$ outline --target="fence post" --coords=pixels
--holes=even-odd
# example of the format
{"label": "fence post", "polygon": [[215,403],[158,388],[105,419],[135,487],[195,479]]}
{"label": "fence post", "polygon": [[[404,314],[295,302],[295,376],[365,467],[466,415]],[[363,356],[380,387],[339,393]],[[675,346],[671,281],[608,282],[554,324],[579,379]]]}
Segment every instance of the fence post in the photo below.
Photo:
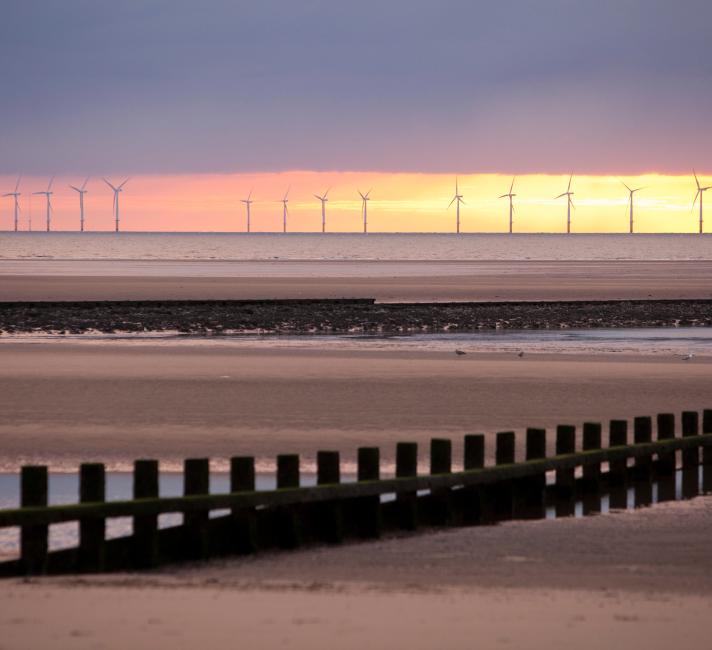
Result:
{"label": "fence post", "polygon": [[[150,515],[136,515],[133,519],[132,560],[132,566],[138,568],[149,568],[157,566],[159,558],[158,515],[148,514]],[[143,459],[134,461],[133,486],[133,499],[154,498],[159,496],[159,468],[157,460]]]}
{"label": "fence post", "polygon": [[[627,458],[609,461],[609,474],[608,478],[609,492],[609,509],[626,509],[628,504],[627,493],[627,480],[628,476],[627,463]],[[628,447],[628,424],[627,420],[611,420],[609,424],[609,447]]]}
{"label": "fence post", "polygon": [[[301,524],[300,517],[301,513],[298,504],[280,506],[276,509],[277,521],[277,544],[282,548],[288,549],[297,547],[302,543]],[[277,456],[277,489],[296,488],[300,487],[300,465],[299,454],[283,454]]]}
{"label": "fence post", "polygon": [[[656,472],[658,489],[657,502],[669,501],[675,499],[675,486],[676,456],[675,451],[666,451],[658,453]],[[657,415],[657,440],[664,440],[673,439],[675,436],[675,416],[671,413],[662,413]]]}
{"label": "fence post", "polygon": [[[484,518],[485,508],[483,501],[487,491],[479,487],[470,486],[464,488],[456,493],[458,497],[458,510],[461,514],[463,524],[470,525],[481,522]],[[468,434],[464,436],[463,459],[463,470],[476,470],[484,467],[485,455],[485,434]]]}
{"label": "fence post", "polygon": [[[382,527],[380,496],[376,495],[357,499],[355,513],[357,534],[364,538],[376,538],[380,536]],[[360,482],[380,480],[380,451],[378,447],[360,447],[357,452],[357,480]]]}
{"label": "fence post", "polygon": [[[409,491],[397,493],[396,498],[398,510],[398,518],[399,526],[406,530],[413,530],[417,528],[418,520],[418,515],[417,492]],[[417,476],[417,443],[405,442],[399,442],[396,446],[396,477],[400,478],[413,477]]]}
{"label": "fence post", "polygon": [[[106,561],[105,552],[105,518],[86,518],[79,520],[78,568],[80,572],[100,572],[104,570]],[[80,466],[80,484],[79,489],[80,503],[96,503],[105,501],[105,468],[103,464],[97,463],[85,463]]]}
{"label": "fence post", "polygon": [[[21,526],[20,543],[21,572],[27,575],[39,575],[47,572],[48,554],[48,525],[43,524]],[[48,506],[48,471],[46,466],[22,466],[21,471],[21,507],[37,507]]]}
{"label": "fence post", "polygon": [[[450,439],[436,438],[431,440],[430,445],[430,475],[445,474],[449,474],[452,470],[452,445]],[[432,525],[437,525],[444,526],[452,523],[452,508],[451,495],[452,491],[449,487],[443,489],[431,490],[430,506],[431,514],[430,521]]]}
{"label": "fence post", "polygon": [[[699,459],[699,447],[697,446],[682,451],[682,492],[683,498],[691,498],[695,496],[699,493],[699,479],[698,475]],[[681,416],[682,424],[682,437],[688,437],[697,436],[699,432],[699,417],[697,411],[684,411]]]}
{"label": "fence post", "polygon": [[[634,485],[635,503],[636,507],[649,506],[652,502],[652,453],[651,455],[642,457],[636,457],[635,462],[634,471],[635,487]],[[634,417],[634,444],[640,444],[652,442],[652,418],[647,416]]]}
{"label": "fence post", "polygon": [[[343,539],[343,517],[340,503],[336,500],[317,504],[314,510],[317,518],[316,528],[321,539],[330,543],[340,543]],[[338,451],[317,451],[317,485],[330,485],[340,483],[340,456]]]}
{"label": "fence post", "polygon": [[[233,541],[236,552],[242,554],[250,554],[256,552],[259,547],[258,531],[256,513],[255,508],[233,508],[231,512],[233,520]],[[255,460],[250,456],[235,456],[230,458],[230,491],[234,493],[255,491],[256,487]]]}
{"label": "fence post", "polygon": [[[486,509],[492,512],[494,520],[501,519],[511,519],[513,514],[513,480],[506,479],[489,486],[486,488],[487,498]],[[495,461],[496,465],[502,465],[513,464],[515,460],[515,432],[500,432],[496,434]]]}
{"label": "fence post", "polygon": [[[712,444],[706,442],[702,449],[703,479],[703,490],[706,494],[712,491]],[[703,411],[702,434],[708,434],[712,433],[712,409],[707,409]]]}
{"label": "fence post", "polygon": [[[209,509],[200,511],[184,513],[184,548],[185,556],[190,559],[202,559],[208,556],[209,552],[208,528],[209,522]],[[184,460],[184,495],[188,496],[209,494],[209,458],[194,458]]]}
{"label": "fence post", "polygon": [[[514,482],[513,517],[520,518],[538,519],[545,517],[545,504],[546,476],[544,472],[543,474],[520,479]],[[525,458],[527,461],[538,460],[546,458],[546,429],[528,428],[526,434]]]}
{"label": "fence post", "polygon": [[[570,516],[574,514],[575,510],[575,467],[564,469],[560,469],[556,471],[556,517]],[[557,456],[571,454],[575,453],[575,444],[576,430],[574,425],[558,425],[556,432],[556,446],[555,451]]]}
{"label": "fence post", "polygon": [[[583,510],[584,514],[596,512],[600,512],[600,488],[601,470],[600,463],[594,463],[592,464],[585,464],[582,469],[583,479],[582,483],[583,491]],[[583,424],[583,438],[582,445],[583,451],[600,450],[602,445],[601,426],[599,423],[587,422]]]}

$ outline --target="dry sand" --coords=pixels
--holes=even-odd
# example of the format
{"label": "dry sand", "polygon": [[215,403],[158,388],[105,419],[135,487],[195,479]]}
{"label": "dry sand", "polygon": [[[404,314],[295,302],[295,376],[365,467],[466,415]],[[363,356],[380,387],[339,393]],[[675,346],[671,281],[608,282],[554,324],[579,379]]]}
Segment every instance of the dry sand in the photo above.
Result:
{"label": "dry sand", "polygon": [[48,462],[55,467],[95,459],[120,467],[138,457],[155,457],[176,463],[192,455],[226,458],[234,454],[254,454],[260,459],[273,459],[276,453],[300,452],[310,459],[320,448],[340,449],[346,461],[353,459],[358,445],[380,445],[385,463],[392,462],[395,442],[405,439],[419,441],[424,451],[431,436],[448,435],[458,442],[464,433],[551,426],[705,407],[712,405],[712,357],[698,357],[687,363],[673,357],[622,355],[558,355],[470,354],[458,358],[453,352],[300,348],[269,349],[230,345],[205,346],[115,343],[77,344],[63,343],[3,343],[0,347],[0,438],[0,468],[16,469],[20,462]]}
{"label": "dry sand", "polygon": [[556,300],[708,298],[712,296],[712,261],[540,262],[536,261],[446,262],[151,262],[111,262],[0,261],[0,301],[172,299],[361,298],[375,298],[381,302],[509,300]]}
{"label": "dry sand", "polygon": [[146,574],[8,582],[0,594],[0,624],[3,648],[110,648],[141,647],[164,648],[227,647],[316,649],[327,648],[519,648],[531,650],[572,647],[581,650],[621,647],[655,649],[707,647],[712,625],[712,565],[707,543],[712,532],[712,505],[701,497],[691,502],[669,503],[643,511],[567,520],[507,523],[496,527],[467,528],[354,545],[262,555]]}

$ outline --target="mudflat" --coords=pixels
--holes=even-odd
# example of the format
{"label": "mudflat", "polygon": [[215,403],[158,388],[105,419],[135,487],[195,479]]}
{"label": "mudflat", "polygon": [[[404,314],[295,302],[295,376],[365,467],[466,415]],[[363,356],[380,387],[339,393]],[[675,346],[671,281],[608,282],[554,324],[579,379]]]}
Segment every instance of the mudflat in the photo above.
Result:
{"label": "mudflat", "polygon": [[465,433],[555,426],[693,409],[708,407],[712,393],[712,358],[701,356],[685,362],[674,356],[634,354],[551,354],[477,353],[458,356],[453,351],[373,349],[340,349],[186,343],[182,345],[120,342],[73,343],[4,342],[0,347],[0,435],[2,439],[0,466],[15,471],[21,462],[45,462],[57,467],[94,459],[124,468],[137,457],[155,457],[174,467],[186,456],[203,455],[225,459],[234,454],[253,454],[267,468],[277,453],[301,452],[310,464],[319,448],[339,449],[346,461],[354,460],[359,445],[380,445],[384,461],[391,464],[396,441],[417,440],[425,451],[431,436],[451,436],[457,446]]}
{"label": "mudflat", "polygon": [[342,298],[372,298],[384,302],[397,302],[648,299],[712,298],[712,261],[488,261],[468,262],[446,261],[287,261],[213,262],[123,261],[0,260],[0,301],[107,300]]}

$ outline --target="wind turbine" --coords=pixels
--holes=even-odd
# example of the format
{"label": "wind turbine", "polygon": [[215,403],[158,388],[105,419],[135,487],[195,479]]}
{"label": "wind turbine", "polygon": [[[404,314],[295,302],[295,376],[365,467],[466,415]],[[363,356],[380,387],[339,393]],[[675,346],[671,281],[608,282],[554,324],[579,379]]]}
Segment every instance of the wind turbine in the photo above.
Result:
{"label": "wind turbine", "polygon": [[84,232],[84,194],[88,191],[85,188],[89,178],[88,176],[83,183],[80,188],[70,184],[69,187],[74,190],[79,194],[80,220],[80,232]]}
{"label": "wind turbine", "polygon": [[283,198],[280,202],[283,204],[283,233],[286,233],[287,231],[288,203],[288,197],[290,189],[289,186]]}
{"label": "wind turbine", "polygon": [[3,196],[6,197],[10,196],[14,197],[14,231],[17,232],[18,230],[19,216],[20,207],[18,197],[22,194],[18,191],[21,178],[21,174],[17,180],[14,192],[4,194]]}
{"label": "wind turbine", "polygon": [[251,198],[254,189],[251,189],[248,195],[247,199],[240,200],[246,205],[246,232],[249,233],[251,232],[251,205],[254,201]]}
{"label": "wind turbine", "polygon": [[633,219],[634,211],[634,193],[645,188],[642,187],[632,189],[625,183],[622,180],[621,182],[628,191],[629,193],[629,231],[631,235],[634,231],[634,217]]}
{"label": "wind turbine", "polygon": [[322,227],[322,233],[325,233],[326,217],[326,203],[328,200],[328,194],[331,188],[330,188],[322,195],[324,196],[314,195],[321,203]]}
{"label": "wind turbine", "polygon": [[365,235],[367,232],[367,203],[370,199],[369,197],[371,189],[370,189],[364,194],[359,190],[357,190],[362,200],[363,231]]}
{"label": "wind turbine", "polygon": [[571,190],[571,184],[572,182],[573,172],[570,176],[569,182],[567,187],[567,191],[554,198],[557,199],[567,196],[567,234],[571,233],[571,208],[575,207],[571,198],[574,193]]}
{"label": "wind turbine", "polygon": [[119,194],[122,190],[123,186],[128,182],[129,178],[125,179],[119,186],[115,186],[111,183],[105,178],[103,178],[104,182],[112,189],[114,193],[113,202],[113,208],[115,220],[115,232],[119,232],[120,223],[119,200]]}
{"label": "wind turbine", "polygon": [[456,177],[456,185],[455,194],[453,198],[448,206],[448,208],[456,201],[456,231],[459,235],[460,231],[460,204],[465,203],[461,194],[459,194],[458,185],[458,181]]}
{"label": "wind turbine", "polygon": [[509,192],[509,193],[501,195],[499,198],[509,198],[509,233],[512,234],[513,230],[513,214],[514,210],[513,203],[513,197],[517,195],[513,193],[513,188],[514,182],[516,177],[513,177]]}
{"label": "wind turbine", "polygon": [[50,190],[53,182],[54,178],[53,176],[50,180],[46,191],[33,192],[34,195],[45,195],[46,199],[46,231],[50,233],[51,225],[51,195],[54,193]]}
{"label": "wind turbine", "polygon": [[708,190],[712,188],[712,186],[703,187],[701,186],[694,170],[693,169],[693,173],[697,187],[697,191],[693,203],[693,209],[698,197],[699,197],[699,233],[702,234],[703,232],[703,193]]}

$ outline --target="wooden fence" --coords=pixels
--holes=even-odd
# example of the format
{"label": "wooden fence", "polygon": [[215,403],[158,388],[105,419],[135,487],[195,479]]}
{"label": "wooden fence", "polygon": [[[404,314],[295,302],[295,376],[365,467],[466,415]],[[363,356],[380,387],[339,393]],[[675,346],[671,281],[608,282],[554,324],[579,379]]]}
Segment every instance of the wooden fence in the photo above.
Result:
{"label": "wooden fence", "polygon": [[[547,435],[544,429],[526,429],[524,460],[515,463],[515,432],[496,433],[495,465],[485,466],[485,435],[465,435],[461,471],[452,471],[452,441],[438,437],[430,442],[430,474],[418,474],[418,448],[416,442],[397,443],[395,478],[381,478],[379,448],[360,447],[356,482],[342,483],[339,452],[321,450],[317,455],[317,486],[301,487],[299,455],[277,456],[277,489],[265,491],[256,490],[254,458],[242,456],[231,458],[230,493],[209,494],[209,459],[189,459],[184,462],[184,497],[160,497],[158,460],[137,460],[134,465],[132,500],[105,501],[105,466],[94,462],[80,466],[79,504],[48,506],[48,469],[44,466],[26,466],[21,468],[21,508],[0,510],[0,528],[20,527],[20,557],[0,564],[0,576],[148,569],[161,563],[203,559],[212,556],[253,553],[268,548],[292,548],[311,543],[339,543],[344,540],[376,538],[388,530],[414,530],[420,526],[447,526],[487,524],[509,518],[543,518],[547,506],[554,506],[558,516],[573,515],[576,502],[581,501],[584,514],[600,511],[602,495],[607,494],[611,508],[626,508],[629,486],[634,486],[636,506],[651,504],[655,482],[658,501],[674,499],[679,456],[684,497],[698,494],[699,466],[703,466],[703,491],[712,489],[712,410],[704,410],[701,425],[698,411],[682,412],[679,431],[673,414],[634,418],[630,440],[628,420],[611,420],[608,429],[608,446],[602,446],[603,428],[599,423],[584,423],[579,451],[575,426],[557,426],[553,455],[547,456]],[[78,521],[80,537],[76,548],[49,551],[49,525]],[[132,520],[132,535],[106,540],[106,519],[129,516]],[[166,513],[183,513],[183,524],[159,529],[158,516]]]}

